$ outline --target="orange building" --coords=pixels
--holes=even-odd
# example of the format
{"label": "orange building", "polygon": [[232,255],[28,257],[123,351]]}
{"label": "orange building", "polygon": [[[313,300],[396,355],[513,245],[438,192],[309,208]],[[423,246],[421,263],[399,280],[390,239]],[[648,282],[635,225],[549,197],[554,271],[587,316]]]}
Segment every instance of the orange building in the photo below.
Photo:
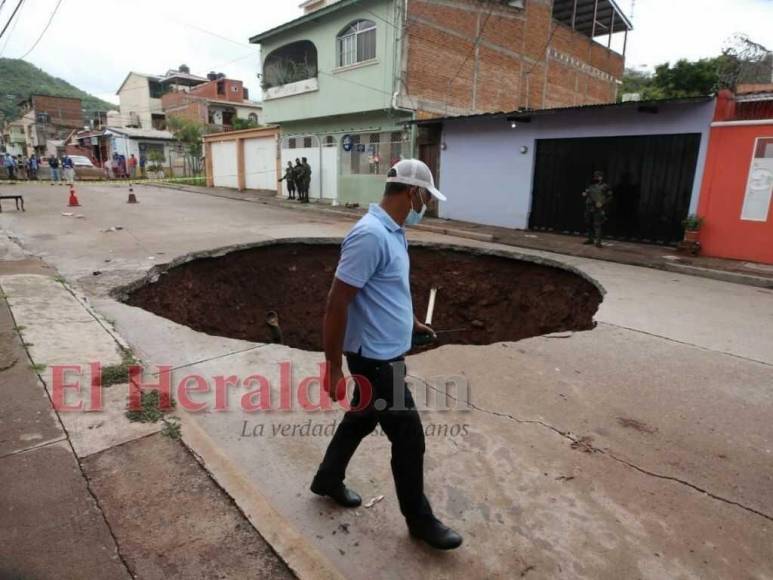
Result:
{"label": "orange building", "polygon": [[773,92],[752,93],[735,96],[726,90],[718,96],[717,111],[711,129],[708,153],[698,212],[706,220],[700,234],[704,255],[773,264],[773,209],[770,204],[773,193]]}

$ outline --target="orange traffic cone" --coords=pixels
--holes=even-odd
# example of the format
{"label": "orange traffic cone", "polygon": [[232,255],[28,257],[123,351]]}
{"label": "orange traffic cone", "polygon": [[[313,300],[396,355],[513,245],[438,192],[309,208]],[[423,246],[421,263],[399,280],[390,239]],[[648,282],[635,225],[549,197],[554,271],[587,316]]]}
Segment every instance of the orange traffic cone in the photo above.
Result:
{"label": "orange traffic cone", "polygon": [[68,206],[71,207],[75,207],[80,206],[79,200],[78,200],[75,189],[74,184],[70,184],[70,193]]}
{"label": "orange traffic cone", "polygon": [[133,186],[133,185],[130,181],[129,188],[129,194],[127,203],[130,204],[135,204],[139,203],[134,193]]}

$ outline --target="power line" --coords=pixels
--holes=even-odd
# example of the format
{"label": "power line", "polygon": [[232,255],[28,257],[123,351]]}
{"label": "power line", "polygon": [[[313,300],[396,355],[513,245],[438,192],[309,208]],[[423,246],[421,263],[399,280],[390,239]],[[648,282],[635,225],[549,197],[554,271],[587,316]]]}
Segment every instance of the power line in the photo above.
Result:
{"label": "power line", "polygon": [[5,33],[16,15],[23,4],[25,0],[19,0],[16,6],[9,19],[0,33],[0,38],[2,38]]}
{"label": "power line", "polygon": [[63,1],[64,0],[58,0],[58,1],[45,27],[35,42],[32,46],[20,59],[25,59],[38,45],[41,40],[48,30],[57,12]]}
{"label": "power line", "polygon": [[[3,32],[11,25],[11,27],[7,34],[3,43],[2,47],[0,47],[0,56],[2,56],[6,49],[13,33],[20,18],[20,16],[14,19],[14,17],[22,6],[24,0],[20,0],[19,3],[6,24],[5,29],[4,27]],[[13,20],[13,24],[10,24]],[[1,32],[0,36],[2,36]]]}

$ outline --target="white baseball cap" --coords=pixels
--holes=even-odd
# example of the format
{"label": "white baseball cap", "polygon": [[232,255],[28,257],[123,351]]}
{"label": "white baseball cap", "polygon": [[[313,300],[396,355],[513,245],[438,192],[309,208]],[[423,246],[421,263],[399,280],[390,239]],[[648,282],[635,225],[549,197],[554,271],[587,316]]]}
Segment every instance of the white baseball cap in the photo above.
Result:
{"label": "white baseball cap", "polygon": [[434,178],[430,169],[424,162],[416,159],[406,159],[400,161],[391,168],[398,174],[392,177],[387,177],[387,183],[400,183],[420,187],[429,191],[432,196],[441,201],[447,201],[447,197],[435,188]]}

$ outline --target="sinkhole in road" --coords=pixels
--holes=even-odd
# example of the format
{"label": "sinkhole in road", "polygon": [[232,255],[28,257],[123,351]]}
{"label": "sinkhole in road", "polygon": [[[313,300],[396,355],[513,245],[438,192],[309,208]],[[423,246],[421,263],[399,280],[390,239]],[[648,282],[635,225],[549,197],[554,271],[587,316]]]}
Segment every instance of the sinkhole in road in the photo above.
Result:
{"label": "sinkhole in road", "polygon": [[[201,257],[155,273],[145,284],[133,289],[126,298],[127,303],[207,334],[259,342],[272,342],[272,330],[266,323],[266,314],[274,310],[278,315],[284,344],[304,350],[322,351],[322,322],[327,294],[334,276],[340,249],[338,244],[302,243],[277,243],[234,251],[217,257]],[[480,345],[511,341],[562,331],[584,331],[594,328],[593,318],[603,298],[600,289],[584,277],[567,269],[473,250],[435,246],[412,246],[410,250],[411,264],[411,284],[415,312],[424,321],[432,288],[437,288],[433,325],[439,340],[427,349],[447,344]]]}

